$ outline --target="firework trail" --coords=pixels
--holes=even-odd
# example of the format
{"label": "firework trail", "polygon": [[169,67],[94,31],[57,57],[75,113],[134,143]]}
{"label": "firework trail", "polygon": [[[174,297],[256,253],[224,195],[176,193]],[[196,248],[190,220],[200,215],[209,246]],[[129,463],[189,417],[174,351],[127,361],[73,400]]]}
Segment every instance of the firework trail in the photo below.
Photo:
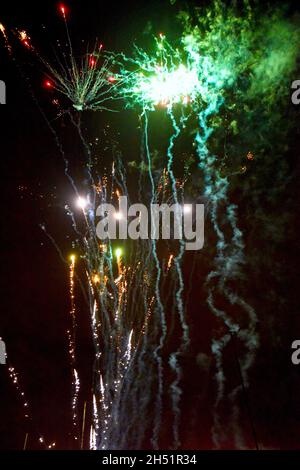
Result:
{"label": "firework trail", "polygon": [[[113,55],[103,51],[103,45],[96,41],[93,50],[87,50],[82,57],[75,58],[69,31],[67,19],[67,8],[63,5],[59,7],[59,11],[63,18],[66,30],[68,49],[60,55],[55,51],[55,60],[56,66],[52,65],[51,61],[44,57],[33,43],[28,33],[24,30],[14,30],[14,34],[25,48],[34,55],[43,66],[47,78],[44,81],[44,87],[50,90],[57,92],[58,96],[65,97],[71,102],[73,107],[78,111],[89,110],[98,110],[113,111],[109,103],[119,98],[117,91],[121,83],[120,77],[113,73]],[[11,54],[12,50],[4,25],[0,23],[0,31],[4,38],[6,46]],[[57,98],[54,103],[58,104]]]}
{"label": "firework trail", "polygon": [[74,285],[74,281],[75,265],[76,259],[75,255],[71,255],[70,260],[70,301],[71,307],[70,311],[71,323],[71,330],[68,331],[69,349],[70,361],[72,369],[72,421],[74,433],[74,439],[78,441],[78,429],[79,425],[78,420],[78,399],[80,388],[80,382],[78,374],[76,367],[76,356],[75,352],[76,344],[76,331],[77,327],[76,312],[75,298]]}
{"label": "firework trail", "polygon": [[[154,356],[157,362],[158,368],[158,392],[156,400],[156,418],[153,431],[153,442],[154,448],[158,448],[158,434],[161,424],[162,404],[163,382],[163,366],[162,359],[159,354],[159,353],[163,347],[167,332],[164,308],[162,302],[160,294],[160,289],[161,271],[160,262],[157,255],[157,243],[154,238],[152,241],[152,250],[157,272],[155,283],[155,293],[157,301],[157,306],[160,317],[162,334],[161,334],[158,346],[154,349]],[[155,185],[152,173],[151,155],[150,153],[148,139],[148,118],[145,112],[145,143],[148,166],[149,176],[151,183],[152,196],[151,200],[152,204],[155,200]]]}
{"label": "firework trail", "polygon": [[[149,122],[148,113],[155,110],[157,106],[166,107],[174,132],[169,141],[167,152],[166,174],[171,186],[171,195],[174,203],[184,202],[179,199],[178,184],[173,171],[173,150],[175,143],[188,116],[182,115],[178,124],[171,108],[176,104],[187,104],[194,96],[195,86],[197,78],[193,70],[189,69],[182,64],[178,64],[179,55],[166,40],[164,35],[160,34],[156,41],[157,51],[156,56],[152,57],[142,50],[136,47],[136,55],[133,59],[122,56],[123,61],[139,69],[135,74],[131,69],[121,69],[121,75],[125,84],[122,91],[128,102],[132,100],[134,104],[140,106],[145,119],[145,146],[147,158],[149,177],[151,183],[152,193],[151,203],[155,202],[156,184],[153,177],[151,155],[149,144]],[[169,360],[170,367],[176,373],[176,378],[170,386],[174,416],[173,434],[174,438],[174,447],[177,448],[180,444],[178,433],[180,414],[179,402],[182,392],[179,386],[182,372],[177,360],[179,353],[187,349],[189,342],[189,330],[185,317],[182,295],[184,288],[184,284],[181,264],[185,249],[185,245],[182,238],[179,243],[178,255],[174,257],[174,264],[178,281],[178,288],[174,295],[174,299],[180,318],[182,330],[182,342],[178,350],[170,355]],[[160,288],[162,273],[157,253],[156,240],[152,241],[153,256],[156,262],[157,271],[156,284],[156,297],[158,301],[162,332],[159,344],[155,351],[155,355],[158,365],[158,376],[159,380],[156,407],[157,412],[153,434],[153,444],[157,449],[159,431],[161,423],[163,383],[163,366],[162,359],[159,354],[162,350],[167,336],[167,326],[163,304],[160,298]]]}
{"label": "firework trail", "polygon": [[1,22],[0,24],[0,32],[2,33],[4,40],[6,49],[8,50],[9,54],[11,54],[11,46],[8,40],[8,36],[7,36],[5,27]]}
{"label": "firework trail", "polygon": [[50,449],[55,448],[56,444],[55,442],[47,443],[44,437],[37,428],[33,418],[30,405],[25,393],[24,387],[23,387],[19,377],[19,374],[16,369],[11,363],[9,359],[7,360],[8,368],[8,373],[12,384],[21,404],[23,411],[23,415],[26,426],[26,432],[23,449],[24,450],[27,448],[29,436],[29,429],[33,429],[35,433],[38,437],[39,444],[45,449]]}

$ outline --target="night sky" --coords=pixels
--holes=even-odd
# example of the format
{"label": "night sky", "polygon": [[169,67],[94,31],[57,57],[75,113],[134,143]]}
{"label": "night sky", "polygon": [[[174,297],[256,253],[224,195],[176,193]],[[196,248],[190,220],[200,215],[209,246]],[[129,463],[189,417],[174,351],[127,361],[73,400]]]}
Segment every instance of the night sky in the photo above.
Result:
{"label": "night sky", "polygon": [[[55,119],[48,92],[43,85],[45,77],[42,68],[20,48],[10,57],[2,46],[0,52],[0,79],[5,81],[7,88],[7,104],[0,107],[1,164],[1,294],[0,335],[6,343],[9,365],[14,366],[28,401],[32,418],[25,420],[22,402],[8,374],[8,366],[0,365],[0,449],[23,449],[25,434],[29,434],[28,449],[42,449],[37,437],[43,434],[49,443],[55,442],[58,449],[74,449],[71,437],[71,374],[68,356],[66,331],[69,327],[68,267],[63,263],[54,247],[39,226],[44,223],[66,257],[72,250],[72,230],[64,209],[66,203],[72,204],[74,196],[64,173],[64,166],[55,141],[43,113],[50,119]],[[231,197],[240,207],[239,222],[244,232],[247,259],[246,276],[242,283],[243,294],[257,312],[260,344],[246,399],[241,393],[239,405],[248,448],[255,448],[251,426],[253,420],[260,448],[299,449],[300,391],[299,368],[291,363],[291,343],[300,336],[299,303],[299,155],[299,109],[287,102],[286,118],[291,124],[284,154],[265,164],[260,160],[250,164],[251,181],[246,185],[241,177],[233,186]],[[108,50],[130,52],[132,42],[144,40],[146,29],[157,35],[161,30],[171,38],[176,33],[173,19],[185,2],[153,1],[128,1],[121,3],[88,0],[84,2],[69,0],[68,4],[71,14],[69,25],[75,48],[82,39],[92,44],[97,36]],[[193,332],[191,349],[182,359],[186,372],[183,380],[185,393],[182,404],[182,449],[210,449],[212,445],[210,433],[213,385],[209,341],[212,329],[217,328],[206,305],[205,291],[197,289],[197,285],[203,284],[209,256],[209,249],[195,271],[189,302],[189,315]],[[57,15],[57,3],[53,1],[0,2],[0,20],[10,28],[26,29],[41,51],[49,52],[51,41],[64,37],[64,28]],[[139,121],[136,113],[128,110],[109,117],[101,112],[91,116],[89,122],[94,136],[109,123],[111,135],[117,138],[126,158],[132,161],[139,146]],[[88,403],[87,424],[91,419],[91,374],[93,355],[90,325],[84,300],[78,287],[78,365],[82,386],[79,407],[82,414],[84,400]],[[65,118],[61,116],[55,123],[64,140],[75,174],[80,173],[80,156]],[[239,382],[239,368],[233,343],[226,356],[228,379]],[[187,279],[194,257],[189,253],[183,270]],[[160,125],[156,121],[155,138],[159,144]],[[163,446],[169,447],[167,431],[162,437]],[[233,442],[226,442],[224,448],[234,448]],[[86,433],[83,447],[88,449],[88,437]],[[282,158],[286,162],[282,171]],[[165,421],[170,412],[167,408]]]}

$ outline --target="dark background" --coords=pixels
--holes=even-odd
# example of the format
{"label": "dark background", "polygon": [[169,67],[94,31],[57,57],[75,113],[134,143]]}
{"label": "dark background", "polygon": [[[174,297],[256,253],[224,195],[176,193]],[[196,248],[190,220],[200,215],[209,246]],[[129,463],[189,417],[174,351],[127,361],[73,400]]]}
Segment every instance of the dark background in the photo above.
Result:
{"label": "dark background", "polygon": [[[28,448],[40,448],[37,436],[44,433],[49,443],[55,441],[58,449],[72,448],[70,435],[71,421],[70,405],[71,379],[67,350],[67,337],[69,301],[68,294],[68,269],[60,260],[53,246],[38,226],[45,221],[50,232],[56,237],[64,255],[71,251],[70,227],[64,211],[64,203],[72,201],[73,194],[63,175],[63,164],[52,134],[39,108],[49,110],[49,97],[43,87],[44,73],[33,65],[29,81],[26,69],[26,51],[9,57],[6,50],[0,49],[0,79],[5,81],[7,86],[7,106],[0,106],[1,224],[1,285],[0,336],[5,340],[10,363],[19,371],[20,384],[30,404],[32,420],[24,420],[24,408],[19,395],[9,378],[7,367],[0,366],[0,449],[22,449],[26,432],[29,432]],[[241,221],[246,231],[247,250],[250,255],[249,282],[248,293],[260,319],[261,346],[256,365],[252,374],[251,403],[261,446],[274,448],[299,448],[299,369],[290,362],[290,345],[300,334],[298,303],[299,224],[298,219],[299,185],[298,129],[297,123],[290,139],[287,157],[289,178],[277,199],[271,203],[266,198],[261,201],[266,213],[272,214],[271,221],[265,221],[264,229],[280,220],[283,213],[288,214],[283,235],[277,243],[271,242],[267,231],[259,233],[250,230],[252,223],[244,216]],[[154,25],[153,34],[164,32],[171,35],[175,14],[184,3],[172,5],[167,1],[128,1],[120,3],[88,0],[84,2],[67,1],[70,11],[69,25],[74,41],[100,39],[108,49],[129,51],[133,41],[141,37],[150,21]],[[8,27],[24,28],[39,47],[47,51],[50,35],[53,42],[64,35],[62,20],[57,14],[57,3],[52,1],[37,2],[30,0],[26,2],[0,2],[0,21]],[[92,360],[92,347],[88,322],[82,313],[80,317],[80,369],[84,392],[81,401],[90,399],[90,375]],[[211,444],[208,430],[197,428],[197,424],[187,435],[184,442],[186,447],[209,448]],[[208,404],[192,390],[184,406],[196,397],[194,414],[203,413]],[[272,186],[272,174],[267,178],[263,175],[266,194]],[[193,325],[200,330],[199,337],[206,336],[204,322]],[[41,25],[46,25],[46,34]]]}

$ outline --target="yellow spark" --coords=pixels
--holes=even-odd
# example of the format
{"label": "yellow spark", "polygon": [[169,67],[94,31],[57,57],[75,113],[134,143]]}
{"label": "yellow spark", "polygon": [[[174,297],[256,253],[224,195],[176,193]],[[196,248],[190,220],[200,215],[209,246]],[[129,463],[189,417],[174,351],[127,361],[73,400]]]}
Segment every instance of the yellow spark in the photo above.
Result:
{"label": "yellow spark", "polygon": [[20,31],[19,32],[19,37],[21,41],[25,41],[30,38],[28,36],[26,32],[27,31],[22,30]]}
{"label": "yellow spark", "polygon": [[99,247],[103,252],[107,252],[107,245],[102,243],[99,243]]}
{"label": "yellow spark", "polygon": [[94,274],[92,278],[93,283],[95,284],[99,284],[100,282],[100,278],[99,274]]}
{"label": "yellow spark", "polygon": [[168,266],[167,264],[168,270],[169,270],[171,266],[173,258],[175,257],[173,256],[175,255],[171,254],[168,261]]}
{"label": "yellow spark", "polygon": [[11,52],[11,47],[8,41],[8,39],[4,25],[1,22],[0,24],[0,30],[4,38],[5,42],[5,44],[9,52]]}
{"label": "yellow spark", "polygon": [[117,212],[115,213],[115,217],[117,220],[121,220],[123,217],[122,213],[121,212]]}

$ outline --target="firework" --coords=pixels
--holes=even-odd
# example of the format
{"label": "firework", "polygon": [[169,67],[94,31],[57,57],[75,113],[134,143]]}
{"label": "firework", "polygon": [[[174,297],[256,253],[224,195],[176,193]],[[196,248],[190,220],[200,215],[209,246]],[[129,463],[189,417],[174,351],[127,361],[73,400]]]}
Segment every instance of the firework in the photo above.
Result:
{"label": "firework", "polygon": [[[56,92],[60,95],[66,97],[77,111],[90,110],[111,110],[109,103],[118,98],[117,90],[122,82],[113,71],[113,57],[107,52],[103,53],[103,44],[96,42],[93,50],[88,50],[78,59],[74,57],[73,48],[67,22],[67,18],[68,8],[64,5],[59,5],[59,12],[62,16],[64,20],[66,31],[68,47],[68,51],[64,52],[60,55],[56,52],[56,63],[54,64],[46,58],[39,51],[32,43],[31,39],[25,30],[18,31],[18,37],[23,46],[32,52],[39,61],[43,64],[47,77],[43,85],[48,89]],[[3,25],[1,25],[1,31],[6,40],[7,38]]]}
{"label": "firework", "polygon": [[[248,10],[244,17],[229,8],[226,16],[217,1],[210,11],[197,12],[193,22],[187,13],[184,18],[182,35],[171,45],[162,33],[154,42],[154,53],[135,46],[132,58],[121,54],[104,53],[99,42],[79,59],[75,58],[67,23],[68,9],[63,4],[58,7],[66,26],[68,44],[62,60],[57,59],[54,65],[39,54],[25,30],[18,33],[20,42],[42,62],[47,73],[44,87],[66,97],[77,111],[92,110],[110,110],[109,103],[116,99],[139,112],[142,131],[140,160],[131,165],[137,176],[137,191],[140,199],[149,204],[160,202],[181,204],[183,212],[191,214],[189,187],[192,179],[185,168],[181,174],[177,169],[181,155],[179,141],[187,135],[193,149],[191,168],[196,180],[193,198],[203,198],[207,203],[207,213],[213,232],[214,248],[210,268],[203,285],[207,295],[207,304],[217,326],[210,344],[215,363],[216,390],[212,439],[215,446],[221,446],[226,424],[220,422],[219,409],[228,399],[232,413],[230,424],[237,441],[242,442],[243,437],[239,427],[237,404],[240,385],[229,390],[226,397],[225,351],[236,337],[243,350],[241,361],[241,377],[246,387],[259,343],[256,312],[237,291],[245,262],[243,234],[238,225],[237,206],[230,199],[231,177],[241,174],[241,161],[228,166],[224,149],[223,127],[233,138],[240,139],[237,121],[247,122],[247,113],[253,113],[263,94],[280,83],[279,75],[266,74],[267,67],[276,54],[281,57],[281,71],[290,72],[295,58],[290,48],[286,58],[281,56],[281,44],[277,43],[262,66],[256,65],[266,52],[262,38],[270,25],[266,19],[259,21]],[[79,135],[85,162],[82,180],[78,189],[69,171],[69,163],[59,142],[58,147],[64,159],[66,172],[75,194],[74,209],[66,206],[76,238],[73,247],[77,251],[68,260],[71,328],[68,332],[70,362],[72,373],[72,397],[71,404],[74,441],[79,439],[78,407],[80,391],[80,379],[76,361],[76,342],[77,312],[75,298],[76,272],[81,272],[80,282],[88,305],[95,352],[91,403],[92,423],[90,431],[90,449],[121,449],[142,447],[151,434],[152,447],[160,449],[164,416],[172,409],[172,447],[181,448],[180,428],[184,370],[181,358],[187,354],[191,345],[191,320],[188,313],[188,298],[184,269],[186,257],[184,242],[178,241],[136,240],[134,247],[128,240],[119,246],[109,239],[98,241],[94,214],[101,203],[112,204],[133,190],[127,184],[126,166],[120,152],[112,145],[110,170],[94,165],[92,145],[83,135],[81,122],[70,113],[70,127]],[[169,134],[164,136],[165,150],[156,154],[153,148],[152,123],[157,111],[168,118]],[[239,153],[251,163],[256,153],[255,141],[247,142],[247,150]],[[261,77],[267,75],[261,83],[262,90],[256,93],[252,77]],[[217,301],[221,296],[228,306],[221,310]],[[243,99],[243,111],[236,111],[236,103]],[[273,93],[267,105],[275,105],[277,99]],[[115,213],[116,221],[122,221],[122,211]],[[82,448],[85,420],[82,424],[81,441]],[[164,405],[167,399],[171,401],[166,413]],[[232,116],[230,124],[225,120],[224,115]],[[5,28],[0,27],[5,39]]]}

